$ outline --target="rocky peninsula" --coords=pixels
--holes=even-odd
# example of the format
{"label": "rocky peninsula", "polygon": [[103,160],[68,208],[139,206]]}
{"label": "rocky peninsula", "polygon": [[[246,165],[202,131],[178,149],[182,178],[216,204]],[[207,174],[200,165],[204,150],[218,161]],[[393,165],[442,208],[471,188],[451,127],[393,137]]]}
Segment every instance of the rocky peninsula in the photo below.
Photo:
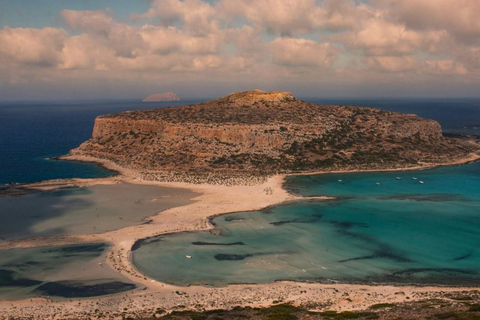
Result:
{"label": "rocky peninsula", "polygon": [[138,171],[145,180],[224,184],[258,183],[275,174],[304,173],[323,171],[363,170],[368,169],[380,170],[444,164],[463,159],[470,153],[478,149],[478,145],[465,139],[444,136],[439,122],[421,118],[412,114],[404,114],[371,108],[339,105],[316,105],[297,99],[288,92],[268,92],[255,90],[244,92],[234,93],[212,101],[188,106],[129,112],[99,116],[95,122],[92,137],[70,153],[73,157],[86,156],[112,161],[122,167]]}

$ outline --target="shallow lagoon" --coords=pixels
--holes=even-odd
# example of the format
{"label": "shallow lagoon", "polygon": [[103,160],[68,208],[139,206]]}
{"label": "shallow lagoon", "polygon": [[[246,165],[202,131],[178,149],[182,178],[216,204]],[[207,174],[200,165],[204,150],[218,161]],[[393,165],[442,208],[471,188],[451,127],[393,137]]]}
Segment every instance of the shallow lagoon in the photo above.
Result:
{"label": "shallow lagoon", "polygon": [[466,285],[480,284],[480,162],[468,165],[420,171],[308,176],[290,177],[285,187],[305,195],[328,195],[344,197],[340,200],[324,202],[306,201],[270,208],[264,211],[229,214],[212,219],[220,233],[199,232],[157,237],[147,240],[136,248],[133,257],[135,265],[149,276],[165,282],[182,285],[201,284],[218,286],[230,283],[264,283],[282,279],[330,282],[420,283],[429,284]]}
{"label": "shallow lagoon", "polygon": [[[53,236],[98,233],[149,222],[145,219],[169,208],[188,204],[196,194],[188,190],[153,186],[123,184],[99,185],[82,188],[68,188],[13,197],[0,198],[0,235],[3,240],[26,238],[37,236]],[[136,286],[114,270],[104,264],[109,244],[90,244],[36,248],[0,250],[0,300],[5,299],[12,300],[43,296],[51,296],[59,298],[88,297],[115,293],[133,289]]]}
{"label": "shallow lagoon", "polygon": [[109,294],[133,289],[136,287],[120,274],[108,267],[103,265],[104,257],[107,253],[108,245],[101,243],[76,245],[4,250],[0,250],[0,300],[13,300],[44,296],[52,296],[58,298],[86,297]]}
{"label": "shallow lagoon", "polygon": [[29,194],[16,197],[6,197],[0,198],[0,231],[1,239],[6,240],[39,236],[77,235],[81,234],[100,233],[146,222],[144,219],[166,209],[191,203],[195,193],[188,190],[153,186],[137,185],[123,183],[111,185],[99,185],[82,188],[68,188],[46,192]]}

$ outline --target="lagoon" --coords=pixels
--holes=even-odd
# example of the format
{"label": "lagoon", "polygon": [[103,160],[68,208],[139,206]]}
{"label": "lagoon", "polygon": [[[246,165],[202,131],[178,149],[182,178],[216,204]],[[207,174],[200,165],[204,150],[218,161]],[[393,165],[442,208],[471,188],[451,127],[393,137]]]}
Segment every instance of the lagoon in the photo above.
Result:
{"label": "lagoon", "polygon": [[289,177],[285,187],[303,195],[325,195],[341,197],[335,201],[301,201],[253,212],[234,213],[214,218],[215,232],[197,232],[163,236],[152,238],[137,246],[133,254],[134,265],[145,274],[158,280],[179,285],[198,285],[221,286],[232,283],[266,283],[278,280],[333,282],[392,283],[460,285],[478,285],[480,281],[480,163],[418,171],[339,174]]}
{"label": "lagoon", "polygon": [[17,300],[35,297],[55,297],[55,299],[104,295],[133,289],[137,287],[127,279],[107,266],[102,264],[108,251],[109,245],[104,243],[91,244],[18,249],[0,250],[0,300]]}
{"label": "lagoon", "polygon": [[101,233],[143,223],[149,223],[147,218],[167,209],[191,203],[193,198],[196,194],[188,190],[153,186],[122,183],[109,185],[97,185],[89,187],[76,188],[66,188],[11,197],[0,197],[0,230],[1,240],[8,240],[44,236],[60,236]]}

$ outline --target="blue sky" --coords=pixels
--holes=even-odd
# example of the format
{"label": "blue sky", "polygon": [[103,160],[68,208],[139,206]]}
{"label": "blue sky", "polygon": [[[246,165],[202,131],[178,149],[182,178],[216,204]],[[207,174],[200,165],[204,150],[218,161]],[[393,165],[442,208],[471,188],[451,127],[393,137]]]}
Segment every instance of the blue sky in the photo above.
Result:
{"label": "blue sky", "polygon": [[1,26],[37,28],[52,27],[64,27],[65,25],[60,15],[61,10],[66,9],[81,11],[84,10],[100,10],[111,9],[116,19],[127,20],[133,12],[144,12],[148,10],[150,3],[148,0],[131,1],[125,0],[104,0],[100,1],[96,0],[2,0],[0,3],[0,13],[1,11],[0,22]]}
{"label": "blue sky", "polygon": [[133,1],[109,0],[105,1],[79,0],[0,0],[0,100],[83,98],[140,98],[155,92],[174,91],[187,98],[217,96],[231,92],[256,88],[267,90],[288,90],[297,95],[313,97],[479,96],[480,70],[480,0],[464,0],[458,2],[447,0],[360,1],[348,0],[215,0],[145,0]]}

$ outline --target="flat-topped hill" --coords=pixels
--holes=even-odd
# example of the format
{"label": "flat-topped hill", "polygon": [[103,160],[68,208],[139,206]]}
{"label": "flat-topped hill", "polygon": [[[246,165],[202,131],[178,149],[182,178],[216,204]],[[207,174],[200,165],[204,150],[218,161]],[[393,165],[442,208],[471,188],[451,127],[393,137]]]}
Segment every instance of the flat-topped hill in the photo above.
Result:
{"label": "flat-topped hill", "polygon": [[277,173],[306,172],[351,169],[386,169],[431,164],[447,163],[464,157],[478,147],[468,141],[444,137],[440,126],[436,121],[424,119],[410,114],[403,114],[371,108],[333,105],[316,105],[297,99],[287,92],[268,92],[254,90],[232,94],[209,102],[186,106],[123,113],[100,116],[96,119],[92,137],[71,153],[111,160],[121,166],[137,170],[147,179],[157,180],[201,182],[206,181],[219,183],[246,176],[261,177]]}
{"label": "flat-topped hill", "polygon": [[166,93],[153,94],[149,96],[142,100],[144,102],[162,102],[175,101],[179,101],[180,99],[176,93],[172,92],[164,92]]}

